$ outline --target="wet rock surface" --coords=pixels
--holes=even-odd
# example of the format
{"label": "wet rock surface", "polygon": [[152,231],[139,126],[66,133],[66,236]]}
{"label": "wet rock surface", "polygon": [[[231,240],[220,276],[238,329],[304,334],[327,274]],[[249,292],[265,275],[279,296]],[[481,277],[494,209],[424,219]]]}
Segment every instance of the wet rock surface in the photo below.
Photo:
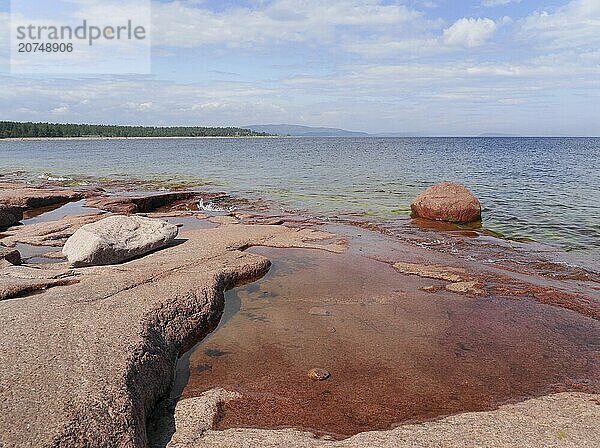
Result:
{"label": "wet rock surface", "polygon": [[79,267],[114,264],[119,263],[164,247],[173,242],[178,233],[177,226],[161,220],[137,216],[128,216],[114,215],[81,227],[67,240],[63,248],[63,253],[67,258],[72,266]]}
{"label": "wet rock surface", "polygon": [[121,196],[95,197],[87,199],[86,204],[87,206],[96,208],[118,214],[150,213],[167,206],[182,208],[186,210],[191,207],[198,211],[197,203],[200,199],[205,200],[215,200],[222,199],[227,196],[223,193],[210,193],[191,191],[177,192],[147,194],[140,196],[131,196],[125,197]]}
{"label": "wet rock surface", "polygon": [[[186,198],[179,209],[149,212],[150,216],[176,217],[175,222],[200,225],[206,230],[182,231],[182,243],[120,265],[68,270],[65,263],[52,266],[13,266],[4,260],[0,267],[0,446],[148,446],[146,427],[169,392],[175,358],[214,328],[224,306],[223,290],[262,276],[274,259],[273,271],[264,281],[230,293],[219,328],[189,356],[191,377],[174,415],[158,422],[167,431],[150,429],[156,446],[435,446],[464,446],[474,440],[484,446],[598,446],[594,423],[598,418],[597,395],[559,394],[504,407],[489,413],[463,414],[443,420],[376,433],[364,433],[336,443],[331,440],[374,429],[389,429],[405,421],[429,420],[454,413],[495,408],[499,404],[563,390],[599,392],[597,346],[600,312],[595,279],[587,275],[546,279],[529,272],[503,270],[375,237],[361,231],[362,246],[349,245],[327,233],[315,231],[308,220],[281,219],[296,228],[282,227],[279,219],[240,214],[212,218],[189,211]],[[33,241],[58,247],[84,223],[68,216],[34,229],[35,224],[15,227],[2,242]],[[321,365],[335,373],[326,381],[309,381],[308,370]],[[258,249],[251,246],[319,248],[325,251]],[[301,428],[320,435],[289,429],[274,431],[239,427]],[[248,222],[273,225],[248,226]]]}
{"label": "wet rock surface", "polygon": [[597,396],[580,393],[562,393],[525,401],[521,403],[505,405],[494,411],[473,413],[464,413],[434,421],[417,424],[406,424],[389,431],[365,432],[341,441],[333,441],[327,437],[316,437],[311,433],[293,429],[267,430],[263,429],[239,428],[222,431],[211,430],[210,422],[218,418],[219,405],[228,403],[235,399],[231,392],[220,390],[212,390],[200,397],[182,400],[177,405],[175,416],[177,431],[169,444],[169,448],[221,447],[316,448],[361,448],[365,447],[430,448],[459,448],[470,447],[503,448],[559,447],[574,448],[596,448],[600,443],[600,434],[597,430],[597,422],[600,418],[600,403]]}
{"label": "wet rock surface", "polygon": [[[389,429],[405,421],[424,421],[459,412],[491,409],[505,402],[567,390],[600,391],[596,337],[600,324],[587,316],[533,301],[530,296],[495,291],[496,284],[508,285],[506,278],[495,280],[494,274],[482,272],[475,262],[456,269],[443,256],[419,277],[414,271],[426,263],[413,263],[403,272],[387,261],[360,257],[368,246],[350,247],[349,252],[339,255],[314,251],[253,248],[248,251],[265,256],[274,263],[270,273],[256,283],[230,293],[221,325],[189,356],[190,377],[182,398],[198,396],[215,386],[243,395],[224,404],[215,428],[226,431],[242,427],[279,429],[289,427],[342,438],[365,431]],[[466,284],[467,292],[446,291],[445,286],[457,283],[452,280],[490,276],[489,294],[477,295],[479,283]],[[390,257],[407,259],[433,256],[384,239]],[[308,382],[305,372],[316,366],[323,366],[335,374],[325,382]],[[217,349],[228,354],[217,358],[208,356],[202,347]],[[436,281],[434,293],[420,290]],[[327,317],[315,312],[315,308],[332,312]],[[362,239],[376,238],[362,231]],[[380,243],[368,240],[369,247]]]}
{"label": "wet rock surface", "polygon": [[445,286],[445,289],[452,292],[469,294],[484,295],[485,291],[482,284],[477,281],[463,281],[459,282],[451,283]]}
{"label": "wet rock surface", "polygon": [[0,229],[6,228],[15,225],[24,218],[24,214],[31,210],[82,199],[87,193],[67,189],[52,187],[33,187],[26,184],[16,183],[0,183]]}
{"label": "wet rock surface", "polygon": [[467,188],[460,184],[449,182],[445,182],[428,188],[411,203],[411,209],[414,217],[438,221],[444,221],[458,223],[469,223],[481,220],[481,206],[479,202]]}
{"label": "wet rock surface", "polygon": [[24,184],[1,183],[0,186],[0,206],[9,206],[18,207],[24,209],[32,209],[39,208],[59,203],[64,203],[81,199],[86,195],[82,192],[78,192],[71,189],[53,188],[37,188],[28,186]]}
{"label": "wet rock surface", "polygon": [[416,275],[422,277],[444,280],[451,282],[461,282],[466,276],[466,270],[463,268],[426,264],[421,264],[402,262],[396,262],[392,266],[400,272],[405,274]]}

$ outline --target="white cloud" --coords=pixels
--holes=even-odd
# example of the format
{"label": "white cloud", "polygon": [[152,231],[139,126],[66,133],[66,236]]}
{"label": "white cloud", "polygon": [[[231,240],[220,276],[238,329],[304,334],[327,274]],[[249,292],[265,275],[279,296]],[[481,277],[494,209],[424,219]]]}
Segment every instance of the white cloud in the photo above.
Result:
{"label": "white cloud", "polygon": [[386,5],[377,0],[332,0],[328,1],[310,0],[299,2],[292,0],[276,0],[260,8],[250,8],[237,7],[216,13],[179,1],[153,4],[153,43],[166,46],[189,47],[216,44],[224,44],[231,47],[243,47],[258,44],[272,44],[280,42],[308,42],[315,41],[321,44],[325,41],[335,38],[335,32],[337,27],[368,28],[381,31],[381,27],[396,27],[409,24],[421,17],[421,13],[401,5]]}
{"label": "white cloud", "polygon": [[445,43],[449,45],[455,45],[469,47],[475,47],[483,44],[496,32],[498,25],[492,20],[488,18],[461,18],[449,27],[444,30],[443,34]]}
{"label": "white cloud", "polygon": [[54,115],[63,115],[69,112],[69,107],[67,106],[61,106],[54,108],[49,112]]}
{"label": "white cloud", "polygon": [[425,37],[397,39],[392,38],[367,41],[350,42],[345,47],[348,51],[359,54],[363,56],[373,58],[390,56],[391,55],[404,59],[409,59],[434,55],[443,53],[449,51],[449,48],[444,46],[437,37]]}
{"label": "white cloud", "polygon": [[555,49],[573,49],[577,47],[595,49],[600,48],[600,0],[574,0],[553,12],[543,11],[537,11],[526,18],[523,23],[520,34],[523,39],[533,39],[544,45],[545,48]]}
{"label": "white cloud", "polygon": [[519,3],[522,1],[520,0],[482,0],[481,4],[485,7],[505,6],[512,3]]}

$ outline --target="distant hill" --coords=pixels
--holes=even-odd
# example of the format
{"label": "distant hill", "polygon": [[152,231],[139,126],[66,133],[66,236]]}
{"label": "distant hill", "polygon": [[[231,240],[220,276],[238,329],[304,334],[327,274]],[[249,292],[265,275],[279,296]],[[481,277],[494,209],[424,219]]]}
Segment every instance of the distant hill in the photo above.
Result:
{"label": "distant hill", "polygon": [[427,136],[426,134],[411,132],[387,132],[385,133],[380,133],[374,134],[374,136],[381,137],[422,137]]}
{"label": "distant hill", "polygon": [[365,137],[370,135],[368,133],[351,131],[336,128],[318,127],[314,127],[298,125],[280,124],[268,124],[264,125],[254,125],[244,126],[244,128],[249,129],[255,132],[265,133],[283,136],[323,137]]}

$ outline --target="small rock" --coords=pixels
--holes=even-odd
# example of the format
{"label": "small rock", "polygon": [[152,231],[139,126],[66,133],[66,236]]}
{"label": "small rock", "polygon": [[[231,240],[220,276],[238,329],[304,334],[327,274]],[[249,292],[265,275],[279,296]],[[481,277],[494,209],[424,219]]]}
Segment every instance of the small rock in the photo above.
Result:
{"label": "small rock", "polygon": [[323,308],[317,307],[313,307],[309,309],[309,314],[311,315],[327,317],[325,316],[331,316],[332,313],[330,311]]}
{"label": "small rock", "polygon": [[439,287],[435,285],[430,285],[421,288],[422,291],[434,293],[435,292],[439,289]]}
{"label": "small rock", "polygon": [[460,184],[449,182],[446,182],[429,187],[411,203],[412,216],[416,218],[422,218],[439,221],[445,221],[459,223],[469,223],[481,220],[481,204],[473,194],[464,186]]}
{"label": "small rock", "polygon": [[68,239],[63,249],[63,253],[73,267],[78,267],[113,264],[125,261],[163,247],[173,241],[177,235],[178,229],[175,225],[159,220],[137,216],[126,216],[114,215],[81,227]]}
{"label": "small rock", "polygon": [[20,253],[18,250],[1,246],[0,247],[0,260],[5,260],[13,265],[21,265],[22,262]]}
{"label": "small rock", "polygon": [[318,381],[323,381],[329,378],[330,376],[330,372],[325,369],[319,368],[314,368],[310,370],[309,369],[308,376],[311,380]]}

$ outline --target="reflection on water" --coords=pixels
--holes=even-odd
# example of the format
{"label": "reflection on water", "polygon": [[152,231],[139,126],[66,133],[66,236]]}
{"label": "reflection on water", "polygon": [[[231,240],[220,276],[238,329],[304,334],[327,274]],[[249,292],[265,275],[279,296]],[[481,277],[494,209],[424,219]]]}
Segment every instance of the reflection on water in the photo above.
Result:
{"label": "reflection on water", "polygon": [[279,139],[221,139],[123,140],[0,142],[0,174],[23,169],[33,180],[43,173],[74,179],[80,176],[102,177],[112,179],[142,178],[165,182],[181,182],[204,185],[208,181],[239,195],[252,198],[265,197],[274,199],[293,209],[308,209],[322,215],[341,214],[358,215],[377,220],[389,220],[399,215],[408,217],[410,201],[427,186],[445,180],[462,182],[472,189],[484,205],[484,226],[512,237],[557,243],[570,250],[594,251],[600,255],[600,191],[597,180],[600,176],[600,138],[283,138]]}
{"label": "reflection on water", "polygon": [[94,214],[102,212],[102,210],[85,206],[85,200],[81,200],[79,201],[71,202],[60,204],[56,204],[31,210],[27,210],[24,214],[24,219],[20,222],[24,225],[28,225],[43,222],[56,221],[68,216]]}

